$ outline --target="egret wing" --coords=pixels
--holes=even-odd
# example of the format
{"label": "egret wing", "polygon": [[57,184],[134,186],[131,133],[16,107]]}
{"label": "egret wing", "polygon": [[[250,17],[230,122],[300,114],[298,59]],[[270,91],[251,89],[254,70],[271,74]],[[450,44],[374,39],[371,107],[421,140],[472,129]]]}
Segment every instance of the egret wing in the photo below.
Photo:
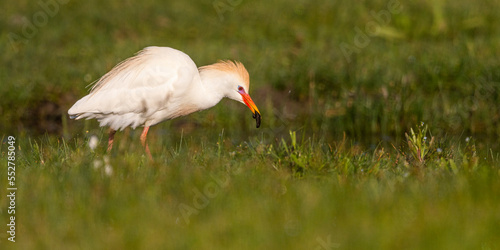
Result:
{"label": "egret wing", "polygon": [[171,98],[175,98],[188,90],[191,84],[199,77],[197,68],[195,64],[188,55],[180,51],[174,49],[162,47],[148,47],[138,53],[134,56],[124,61],[116,66],[99,80],[92,88],[89,94],[78,101],[67,113],[78,118],[99,118],[106,114],[122,115],[130,113],[140,114],[143,117],[149,117],[155,112],[167,106]]}

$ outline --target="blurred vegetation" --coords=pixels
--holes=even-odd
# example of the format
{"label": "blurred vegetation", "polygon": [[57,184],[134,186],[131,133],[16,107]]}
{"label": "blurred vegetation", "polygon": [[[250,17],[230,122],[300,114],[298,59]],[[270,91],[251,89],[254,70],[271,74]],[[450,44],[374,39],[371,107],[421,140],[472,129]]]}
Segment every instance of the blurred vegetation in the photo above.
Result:
{"label": "blurred vegetation", "polygon": [[[250,72],[254,99],[263,110],[263,125],[270,128],[279,127],[282,120],[289,127],[297,128],[304,125],[317,134],[341,136],[344,132],[357,138],[367,136],[394,136],[400,138],[409,127],[422,121],[433,125],[435,133],[458,134],[466,133],[499,136],[499,86],[500,23],[496,17],[497,1],[468,2],[420,1],[407,2],[373,0],[353,3],[334,1],[228,1],[184,1],[180,3],[162,3],[147,0],[137,5],[130,1],[84,2],[71,1],[59,5],[59,11],[38,28],[37,14],[44,8],[28,1],[20,1],[5,7],[4,14],[0,18],[0,46],[3,52],[0,75],[3,82],[0,94],[1,131],[35,134],[51,133],[62,135],[61,120],[70,106],[87,92],[86,86],[104,74],[116,64],[144,47],[152,45],[175,47],[189,54],[198,65],[210,64],[219,59],[241,60]],[[198,115],[200,124],[211,114],[241,112],[239,106],[231,105]],[[36,31],[32,38],[24,40],[24,27],[31,22]],[[361,30],[370,41],[356,47],[357,29]],[[347,58],[341,48],[343,43],[358,49]],[[219,126],[231,127],[233,119],[216,120]],[[393,3],[399,3],[399,13],[390,12]],[[70,129],[81,124],[69,122]],[[372,23],[380,25],[372,32]],[[13,33],[22,39],[11,39]],[[381,12],[389,13],[389,21]]]}
{"label": "blurred vegetation", "polygon": [[[161,2],[157,1],[33,1],[22,0],[3,5],[0,17],[1,80],[0,97],[1,164],[6,167],[7,135],[17,136],[18,243],[6,245],[18,249],[116,248],[121,249],[155,248],[292,249],[367,249],[495,249],[499,247],[500,217],[500,164],[496,139],[500,134],[500,23],[498,19],[499,0],[464,1],[425,0],[413,1],[377,0],[357,1],[283,0],[263,1],[225,0]],[[116,135],[116,145],[110,156],[105,154],[106,130],[99,128],[97,122],[68,120],[67,109],[88,92],[88,86],[119,62],[150,45],[173,47],[185,52],[200,66],[222,59],[241,60],[251,75],[251,94],[263,116],[261,129],[257,129],[248,109],[227,99],[212,109],[160,124],[151,129],[148,138],[155,162],[147,161],[138,138],[141,131],[128,129]],[[7,225],[6,196],[0,197],[0,220]],[[87,147],[90,136],[98,136],[101,142],[95,151]],[[7,179],[6,171],[0,171],[0,183]],[[0,233],[2,249],[7,235]]]}
{"label": "blurred vegetation", "polygon": [[[368,151],[344,138],[334,142],[303,136],[292,131],[280,142],[268,142],[256,137],[236,144],[222,131],[208,129],[205,138],[179,135],[155,138],[149,142],[155,162],[150,162],[144,154],[138,138],[117,134],[117,144],[111,155],[106,154],[106,145],[101,145],[93,151],[88,148],[88,139],[78,138],[69,142],[50,136],[17,142],[17,242],[11,245],[3,236],[0,240],[9,249],[64,249],[73,248],[94,249],[98,248],[143,249],[355,249],[496,249],[500,244],[498,233],[500,229],[500,161],[498,153],[476,150],[473,138],[462,141],[435,139],[436,146],[429,150],[424,163],[412,155],[413,149],[406,146],[395,149],[381,147]],[[0,196],[2,217],[6,215],[7,196]],[[426,131],[417,127],[414,131],[419,137]],[[1,171],[0,179],[6,179],[6,173]],[[7,147],[1,146],[4,155]]]}

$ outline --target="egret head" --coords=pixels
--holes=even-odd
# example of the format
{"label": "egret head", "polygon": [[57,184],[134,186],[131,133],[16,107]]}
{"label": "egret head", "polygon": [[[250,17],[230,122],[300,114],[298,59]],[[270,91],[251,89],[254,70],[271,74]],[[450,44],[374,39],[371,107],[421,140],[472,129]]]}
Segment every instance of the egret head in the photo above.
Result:
{"label": "egret head", "polygon": [[261,115],[257,107],[253,101],[248,93],[249,91],[249,76],[248,72],[241,62],[234,62],[229,60],[227,61],[220,61],[214,64],[202,67],[201,70],[212,70],[224,73],[228,76],[230,80],[226,81],[223,85],[225,89],[225,96],[229,98],[242,103],[249,107],[253,114],[253,118],[256,119],[256,128],[260,127],[261,119]]}

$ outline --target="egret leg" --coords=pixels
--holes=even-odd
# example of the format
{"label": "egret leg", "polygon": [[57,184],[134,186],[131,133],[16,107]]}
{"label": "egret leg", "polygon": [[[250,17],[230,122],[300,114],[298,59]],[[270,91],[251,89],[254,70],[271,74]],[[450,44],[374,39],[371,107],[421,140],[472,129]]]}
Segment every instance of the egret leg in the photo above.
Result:
{"label": "egret leg", "polygon": [[108,141],[108,145],[107,152],[109,153],[111,150],[113,145],[114,137],[114,136],[116,132],[116,130],[110,129]]}
{"label": "egret leg", "polygon": [[145,149],[145,151],[148,156],[150,160],[153,160],[150,152],[149,147],[146,141],[147,134],[149,129],[149,126],[145,126],[143,131],[140,137],[141,141],[142,144]]}

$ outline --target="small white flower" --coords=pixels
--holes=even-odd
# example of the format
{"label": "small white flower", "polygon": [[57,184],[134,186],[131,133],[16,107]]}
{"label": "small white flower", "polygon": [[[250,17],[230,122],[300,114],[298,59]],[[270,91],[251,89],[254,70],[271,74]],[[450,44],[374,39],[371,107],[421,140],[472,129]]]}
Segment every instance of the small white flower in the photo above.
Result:
{"label": "small white flower", "polygon": [[113,170],[111,166],[112,165],[107,165],[109,164],[105,165],[105,169],[103,170],[105,170],[105,174],[109,176],[111,176],[113,174]]}
{"label": "small white flower", "polygon": [[427,137],[424,137],[423,140],[426,141],[427,139]]}
{"label": "small white flower", "polygon": [[471,141],[470,140],[470,137],[466,137],[465,140],[467,142]]}
{"label": "small white flower", "polygon": [[102,161],[98,160],[94,160],[93,165],[94,169],[96,169],[96,170],[100,168],[102,165]]}
{"label": "small white flower", "polygon": [[92,135],[90,138],[88,143],[91,150],[93,151],[97,146],[99,142],[99,140],[97,136],[96,135]]}
{"label": "small white flower", "polygon": [[104,163],[107,165],[109,165],[109,157],[110,156],[106,155],[104,157],[103,155]]}
{"label": "small white flower", "polygon": [[442,152],[442,149],[441,148],[437,148],[437,152],[440,153]]}

